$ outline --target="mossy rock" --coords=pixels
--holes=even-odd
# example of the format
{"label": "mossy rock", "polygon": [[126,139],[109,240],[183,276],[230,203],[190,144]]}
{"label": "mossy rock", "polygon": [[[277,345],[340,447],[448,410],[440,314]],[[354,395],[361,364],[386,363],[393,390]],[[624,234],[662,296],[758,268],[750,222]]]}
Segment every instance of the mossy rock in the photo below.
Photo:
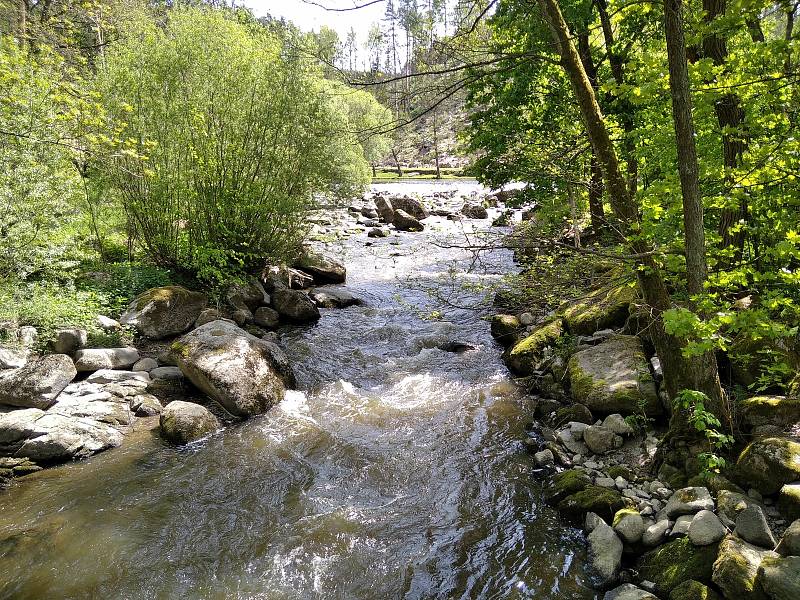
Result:
{"label": "mossy rock", "polygon": [[669,600],[722,600],[722,598],[717,592],[700,582],[693,580],[688,580],[675,587],[670,593]]}
{"label": "mossy rock", "polygon": [[619,510],[614,514],[612,521],[612,527],[616,527],[622,519],[629,515],[639,516],[640,514],[638,510],[630,507],[626,507]]}
{"label": "mossy rock", "polygon": [[615,465],[608,468],[606,472],[608,476],[615,479],[620,476],[630,482],[636,479],[635,475],[630,471],[630,469],[623,465]]}
{"label": "mossy rock", "polygon": [[665,595],[682,583],[693,580],[705,584],[711,584],[713,564],[717,557],[718,543],[705,546],[694,546],[686,536],[658,547],[642,556],[639,560],[638,566],[639,574],[642,579],[654,582],[659,593]]}
{"label": "mossy rock", "polygon": [[791,380],[787,387],[787,393],[789,397],[796,398],[800,398],[800,372]]}
{"label": "mossy rock", "polygon": [[594,291],[587,296],[568,306],[563,312],[566,327],[570,333],[578,335],[590,335],[599,330],[610,328],[621,327],[625,322],[629,314],[629,307],[638,297],[638,292],[635,284],[623,284],[606,286]]}
{"label": "mossy rock", "polygon": [[800,421],[800,398],[796,398],[780,396],[757,396],[743,400],[739,404],[739,408],[742,415],[743,424],[753,427],[773,425],[785,430]]}
{"label": "mossy rock", "polygon": [[691,487],[705,487],[715,496],[721,491],[726,490],[743,494],[746,492],[743,489],[722,475],[714,473],[705,472],[695,476],[689,479],[687,485]]}
{"label": "mossy rock", "polygon": [[669,486],[673,489],[679,489],[687,486],[687,478],[684,472],[670,464],[664,462],[659,469],[658,474],[658,479]]}
{"label": "mossy rock", "polygon": [[616,512],[627,506],[627,502],[620,493],[615,490],[593,485],[589,485],[583,490],[566,497],[558,503],[559,513],[566,519],[574,523],[581,523],[588,512],[594,512],[607,522],[611,522]]}
{"label": "mossy rock", "polygon": [[193,326],[201,312],[206,308],[208,300],[204,294],[188,290],[180,286],[166,286],[148,290],[139,295],[131,304],[128,309],[120,318],[120,324],[135,326],[140,334],[151,339],[161,339],[180,334],[188,330]]}
{"label": "mossy rock", "polygon": [[738,474],[742,481],[746,481],[762,494],[769,495],[777,493],[781,488],[785,484],[800,480],[800,443],[786,438],[772,437],[752,442],[743,450],[738,459],[736,466]]}
{"label": "mossy rock", "polygon": [[554,319],[538,327],[528,336],[518,342],[504,354],[504,359],[510,370],[516,374],[526,376],[531,375],[537,368],[542,359],[545,348],[556,343],[563,333],[562,319]]}
{"label": "mossy rock", "polygon": [[556,504],[568,496],[575,493],[582,491],[592,483],[591,478],[584,472],[578,469],[570,469],[553,475],[549,480],[544,493],[545,500],[551,504]]}
{"label": "mossy rock", "polygon": [[513,344],[517,341],[518,334],[522,326],[518,318],[514,315],[502,314],[497,314],[492,316],[491,321],[491,334],[497,341],[505,346]]}
{"label": "mossy rock", "polygon": [[781,512],[790,522],[796,520],[800,519],[800,484],[787,484],[781,488],[778,499],[778,508]]}
{"label": "mossy rock", "polygon": [[757,547],[729,534],[720,542],[717,559],[714,563],[712,579],[714,584],[721,590],[726,598],[744,598],[756,600],[768,600],[766,596],[757,584],[757,578],[759,566],[764,558],[778,556],[774,552]]}
{"label": "mossy rock", "polygon": [[572,394],[576,401],[585,405],[594,412],[605,414],[619,413],[624,415],[639,414],[643,411],[649,416],[660,416],[663,411],[641,342],[637,337],[620,335],[611,337],[608,341],[576,353],[568,361],[568,371]]}
{"label": "mossy rock", "polygon": [[747,338],[737,338],[731,344],[728,350],[728,355],[731,373],[734,381],[747,388],[754,383],[762,371],[765,356],[767,356],[770,364],[782,362],[794,369],[800,368],[800,355],[789,338],[775,338],[762,337],[755,340]]}
{"label": "mossy rock", "polygon": [[592,415],[587,407],[581,404],[573,404],[573,405],[561,408],[556,411],[553,421],[557,426],[572,422],[577,422],[589,425],[595,422]]}

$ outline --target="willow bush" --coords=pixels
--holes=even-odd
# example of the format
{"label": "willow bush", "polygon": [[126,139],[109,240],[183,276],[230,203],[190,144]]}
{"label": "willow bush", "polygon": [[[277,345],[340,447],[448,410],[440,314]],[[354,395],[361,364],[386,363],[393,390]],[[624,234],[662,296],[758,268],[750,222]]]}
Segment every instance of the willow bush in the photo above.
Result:
{"label": "willow bush", "polygon": [[[229,12],[197,8],[172,9],[162,27],[146,22],[125,33],[107,56],[98,80],[114,127],[110,180],[119,193],[133,229],[151,258],[159,264],[184,269],[210,280],[224,279],[231,270],[259,268],[265,259],[279,259],[293,253],[306,233],[304,216],[314,205],[315,193],[327,191],[343,196],[358,190],[368,181],[369,171],[363,148],[349,121],[349,104],[329,91],[333,83],[324,79],[318,67],[307,58],[303,39],[281,40],[255,22]],[[374,111],[381,107],[372,99]]]}

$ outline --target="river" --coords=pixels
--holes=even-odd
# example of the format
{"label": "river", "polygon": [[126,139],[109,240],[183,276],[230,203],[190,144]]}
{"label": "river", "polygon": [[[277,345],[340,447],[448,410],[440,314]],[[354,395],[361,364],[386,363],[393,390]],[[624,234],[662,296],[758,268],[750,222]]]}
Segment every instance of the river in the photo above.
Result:
{"label": "river", "polygon": [[[580,533],[561,524],[552,510],[542,504],[531,458],[523,451],[524,425],[531,418],[525,396],[509,379],[489,332],[484,288],[513,267],[509,253],[497,250],[477,257],[446,242],[463,243],[471,227],[436,218],[424,233],[407,233],[368,241],[364,232],[332,243],[329,249],[346,261],[349,290],[365,301],[365,306],[325,310],[317,325],[280,330],[281,340],[294,364],[301,388],[264,416],[238,424],[186,449],[169,448],[150,428],[140,427],[121,447],[88,460],[48,470],[20,480],[0,495],[0,598],[252,599],[595,598],[584,570],[585,552]],[[391,191],[478,190],[473,182],[376,185]],[[459,354],[438,349],[451,340],[472,344],[475,349]]]}

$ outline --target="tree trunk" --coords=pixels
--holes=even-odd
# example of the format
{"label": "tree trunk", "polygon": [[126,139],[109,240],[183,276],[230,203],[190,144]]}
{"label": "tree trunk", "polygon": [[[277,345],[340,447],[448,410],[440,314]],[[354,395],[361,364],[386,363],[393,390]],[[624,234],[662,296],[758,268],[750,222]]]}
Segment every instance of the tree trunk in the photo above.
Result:
{"label": "tree trunk", "polygon": [[398,174],[398,177],[402,177],[403,173],[395,148],[392,148],[391,152],[393,157],[395,161],[397,174]]}
{"label": "tree trunk", "polygon": [[436,179],[440,181],[441,177],[439,154],[438,134],[437,125],[436,112],[434,109],[432,119],[433,117],[433,127],[434,149],[435,159],[436,175]]}
{"label": "tree trunk", "polygon": [[[630,235],[628,245],[637,258],[640,267],[637,271],[638,282],[653,319],[651,330],[653,341],[662,364],[664,375],[664,384],[670,399],[674,399],[681,389],[690,389],[704,392],[709,398],[708,409],[727,422],[724,397],[719,380],[716,362],[711,356],[687,358],[681,353],[682,341],[666,333],[663,323],[663,312],[671,307],[669,294],[661,272],[651,253],[653,249],[637,235],[640,231],[639,208],[629,191],[619,165],[617,155],[592,88],[573,43],[571,35],[556,0],[536,0],[550,28],[555,46],[560,55],[562,66],[569,78],[589,136],[604,175],[612,209],[621,222],[622,233]],[[680,427],[680,418],[675,418],[671,426]]]}
{"label": "tree trunk", "polygon": [[702,294],[707,276],[707,267],[705,255],[705,237],[703,211],[699,187],[699,172],[693,123],[685,39],[683,27],[682,0],[664,0],[665,31],[669,70],[669,80],[676,140],[679,173],[682,191],[687,280],[687,288],[691,295]]}
{"label": "tree trunk", "polygon": [[591,224],[594,233],[601,233],[605,228],[606,224],[603,203],[603,174],[593,149],[590,161],[590,179],[589,183],[588,196]]}

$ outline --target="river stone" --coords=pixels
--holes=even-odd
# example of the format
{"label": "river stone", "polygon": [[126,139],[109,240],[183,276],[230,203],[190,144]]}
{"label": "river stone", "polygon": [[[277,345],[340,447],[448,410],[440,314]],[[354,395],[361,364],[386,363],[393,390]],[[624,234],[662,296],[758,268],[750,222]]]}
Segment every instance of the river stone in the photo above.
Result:
{"label": "river stone", "polygon": [[727,530],[715,513],[709,510],[702,510],[694,515],[688,529],[688,536],[693,545],[699,546],[703,546],[719,542],[726,535]]}
{"label": "river stone", "polygon": [[587,296],[575,302],[566,309],[563,314],[566,326],[570,333],[577,335],[591,335],[595,332],[604,329],[621,327],[629,316],[629,307],[638,297],[637,288],[632,285],[624,284],[606,286],[591,293]]}
{"label": "river stone", "polygon": [[184,379],[184,375],[180,368],[173,366],[161,366],[149,372],[151,379],[156,380],[180,381]]}
{"label": "river stone", "polygon": [[508,349],[503,356],[505,362],[511,371],[518,375],[527,376],[532,374],[538,369],[540,364],[545,357],[545,352],[547,348],[555,344],[561,336],[563,332],[561,319],[554,319],[535,328],[531,333]]}
{"label": "river stone", "polygon": [[488,213],[487,209],[483,206],[479,204],[469,203],[465,203],[461,209],[461,214],[466,217],[472,219],[488,219]]}
{"label": "river stone", "polygon": [[745,424],[751,427],[774,425],[782,429],[788,428],[800,422],[800,398],[796,398],[781,396],[756,396],[739,402],[738,406],[742,415],[742,419]]}
{"label": "river stone", "polygon": [[558,503],[559,513],[566,519],[578,524],[583,521],[587,512],[594,512],[606,521],[611,522],[615,513],[627,504],[619,492],[598,486],[590,485],[579,492],[569,495]]}
{"label": "river stone", "polygon": [[317,306],[325,308],[345,308],[351,306],[363,304],[361,300],[344,288],[318,288],[309,293],[310,298],[315,302]]}
{"label": "river stone", "polygon": [[78,372],[92,372],[105,369],[120,370],[126,370],[131,368],[140,358],[138,350],[129,346],[128,348],[113,348],[85,349],[77,351],[74,356],[75,366]]}
{"label": "river stone", "polygon": [[428,217],[429,213],[419,200],[408,196],[396,196],[391,198],[391,204],[395,214],[399,211],[403,211],[415,219],[421,220]]}
{"label": "river stone", "polygon": [[663,411],[644,353],[641,341],[637,337],[620,335],[611,338],[607,341],[576,353],[569,360],[567,370],[573,395],[576,401],[586,405],[592,412],[604,414],[619,413],[625,415],[641,413],[642,407],[648,416],[659,416]]}
{"label": "river stone", "polygon": [[55,334],[55,338],[53,342],[53,350],[57,353],[71,355],[86,346],[88,338],[87,331],[80,329],[58,329]]}
{"label": "river stone", "polygon": [[546,501],[551,505],[556,504],[573,494],[582,491],[592,484],[591,478],[584,472],[578,469],[570,469],[559,473],[552,475],[544,489],[544,496]]}
{"label": "river stone", "polygon": [[369,230],[368,234],[367,234],[369,238],[384,238],[390,236],[390,230],[385,227],[374,227]]}
{"label": "river stone", "polygon": [[648,580],[655,583],[657,593],[661,596],[667,596],[671,590],[686,581],[695,580],[705,584],[711,584],[712,568],[717,555],[718,544],[712,544],[705,546],[694,546],[687,537],[683,537],[659,546],[643,555],[638,562],[638,569],[641,579]]}
{"label": "river stone", "polygon": [[647,527],[644,532],[642,538],[642,542],[645,547],[654,547],[662,543],[662,542],[667,536],[667,532],[670,528],[670,521],[667,519],[663,519]]}
{"label": "river stone", "polygon": [[604,522],[600,522],[588,536],[590,548],[592,568],[597,572],[604,583],[610,583],[616,580],[621,564],[623,544],[612,528]]}
{"label": "river stone", "polygon": [[584,530],[587,534],[592,532],[600,523],[604,523],[603,519],[598,515],[592,512],[587,512],[584,523]]}
{"label": "river stone", "polygon": [[218,419],[206,408],[198,404],[177,400],[170,403],[162,409],[160,417],[160,428],[162,436],[170,442],[181,445],[200,439],[219,429],[220,425]]}
{"label": "river stone", "polygon": [[396,228],[401,231],[407,231],[418,232],[424,230],[424,225],[418,220],[403,210],[394,210],[393,223]]}
{"label": "river stone", "polygon": [[151,339],[161,339],[183,333],[192,327],[207,304],[208,300],[204,294],[190,291],[180,286],[167,286],[148,290],[140,295],[131,303],[128,309],[120,318],[120,322],[125,325],[135,326],[141,335]]}
{"label": "river stone", "polygon": [[616,434],[622,436],[629,436],[635,433],[633,428],[627,422],[621,414],[610,414],[603,421],[602,426],[612,431]]}
{"label": "river stone", "polygon": [[279,323],[280,316],[277,311],[269,307],[264,306],[257,309],[254,314],[254,323],[259,326],[270,329],[277,327]]}
{"label": "river stone", "polygon": [[621,537],[623,541],[629,544],[633,544],[637,543],[641,540],[645,530],[644,520],[639,512],[634,509],[622,509],[615,514],[612,525],[615,532]]}
{"label": "river stone", "polygon": [[346,279],[346,268],[341,262],[329,256],[314,252],[308,251],[297,260],[293,267],[309,274],[312,276],[316,284],[333,284],[344,283]]}
{"label": "river stone", "polygon": [[739,513],[736,520],[735,534],[746,541],[761,547],[772,549],[776,547],[776,541],[770,528],[762,509],[756,505],[751,505]]}
{"label": "river stone", "polygon": [[230,287],[227,292],[226,297],[230,305],[238,310],[245,310],[251,313],[255,312],[260,307],[270,303],[270,298],[263,286],[258,280],[250,279],[248,281],[235,284]]}
{"label": "river stone", "polygon": [[26,365],[28,357],[28,352],[25,350],[0,347],[0,370],[15,369],[20,368]]}
{"label": "river stone", "polygon": [[147,357],[139,360],[132,366],[131,371],[149,372],[158,367],[159,365],[158,361],[152,358]]}
{"label": "river stone", "polygon": [[763,600],[767,598],[756,582],[759,567],[763,559],[767,557],[778,557],[776,553],[758,548],[732,535],[727,535],[720,544],[718,556],[713,566],[712,580],[728,599],[746,598],[756,600]]}
{"label": "river stone", "polygon": [[104,369],[91,374],[87,377],[86,382],[101,384],[114,383],[124,383],[135,382],[145,388],[151,381],[149,373],[140,371],[129,371]]}
{"label": "river stone", "polygon": [[675,538],[687,536],[694,515],[680,515],[675,521],[669,534],[669,538]]}
{"label": "river stone", "polygon": [[374,199],[377,211],[382,221],[389,223],[393,223],[394,210],[390,201],[381,196],[376,196]]}
{"label": "river stone", "polygon": [[517,332],[521,329],[521,324],[518,318],[514,315],[502,314],[497,314],[492,316],[491,321],[491,335],[500,343],[505,346],[512,344],[516,341]]}
{"label": "river stone", "polygon": [[285,288],[280,289],[275,289],[272,296],[273,306],[278,313],[290,320],[299,323],[310,322],[318,320],[320,316],[319,310],[309,296],[301,291]]}
{"label": "river stone", "polygon": [[77,372],[71,358],[62,354],[52,354],[31,361],[22,368],[0,372],[0,404],[19,407],[46,409],[54,403],[56,398],[75,376]]}
{"label": "river stone", "polygon": [[543,467],[548,466],[552,466],[555,462],[554,454],[551,450],[547,449],[539,452],[534,453],[534,461],[537,466]]}
{"label": "river stone", "polygon": [[605,593],[602,600],[658,600],[658,598],[652,594],[632,584],[627,583]]}
{"label": "river stone", "polygon": [[800,482],[783,485],[780,491],[777,504],[780,511],[787,519],[792,520],[800,519]]}
{"label": "river stone", "polygon": [[771,600],[797,600],[800,596],[800,557],[792,556],[783,558],[773,557],[765,557],[759,565],[757,579],[758,587],[762,589]]}
{"label": "river stone", "polygon": [[130,409],[139,417],[144,417],[157,415],[161,413],[164,408],[158,398],[148,393],[142,393],[130,397]]}
{"label": "river stone", "polygon": [[772,437],[751,442],[739,456],[736,467],[740,477],[749,482],[751,486],[764,495],[771,495],[777,493],[783,485],[800,479],[800,443],[790,439],[778,437]]}
{"label": "river stone", "polygon": [[188,333],[171,345],[170,352],[179,368],[190,381],[234,416],[247,417],[265,412],[274,405],[283,400],[286,384],[294,384],[294,377],[283,354],[276,345],[262,340],[229,323],[220,320],[209,323]]}
{"label": "river stone", "polygon": [[702,510],[714,510],[714,502],[707,488],[703,487],[687,487],[674,492],[668,501],[665,510],[668,517],[672,519],[682,515],[690,514],[694,514]]}
{"label": "river stone", "polygon": [[670,593],[669,600],[722,600],[722,597],[709,587],[697,581],[692,580],[688,580],[675,587]]}
{"label": "river stone", "polygon": [[784,533],[781,541],[776,550],[779,554],[795,556],[800,556],[800,518],[791,523]]}
{"label": "river stone", "polygon": [[603,426],[592,425],[583,430],[582,439],[590,450],[596,454],[604,454],[610,451],[621,447],[624,444],[622,438],[611,430]]}
{"label": "river stone", "polygon": [[757,501],[742,493],[726,490],[721,490],[717,495],[717,513],[724,525],[732,530],[735,526],[738,514],[749,506],[754,505],[761,505]]}

